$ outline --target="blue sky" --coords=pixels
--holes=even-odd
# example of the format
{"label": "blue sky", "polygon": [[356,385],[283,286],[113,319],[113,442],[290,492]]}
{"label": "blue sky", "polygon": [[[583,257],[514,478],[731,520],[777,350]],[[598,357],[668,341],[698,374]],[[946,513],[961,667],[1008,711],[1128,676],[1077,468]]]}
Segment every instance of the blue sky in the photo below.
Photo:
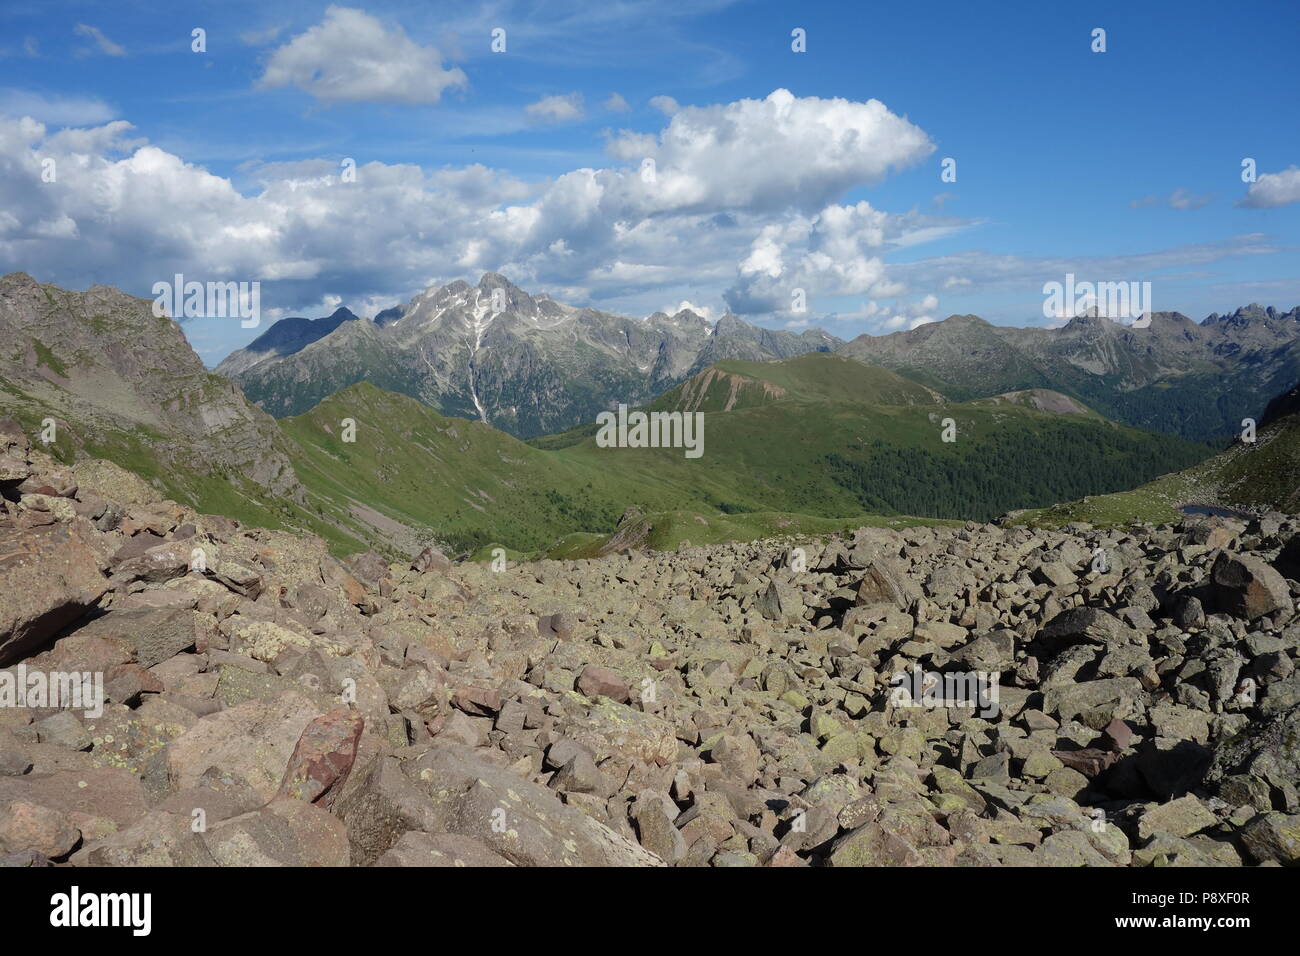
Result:
{"label": "blue sky", "polygon": [[[936,3],[924,5],[615,2],[595,4],[321,3],[9,2],[0,12],[0,264],[72,288],[111,283],[143,297],[178,270],[188,278],[260,281],[264,326],[251,331],[224,317],[188,320],[186,330],[205,361],[214,362],[284,314],[324,315],[340,303],[368,315],[429,285],[496,269],[532,292],[639,316],[687,302],[715,317],[728,307],[763,325],[822,328],[844,337],[889,331],[968,311],[1005,324],[1044,324],[1042,284],[1074,272],[1081,281],[1151,281],[1154,307],[1201,317],[1254,301],[1287,309],[1300,303],[1300,131],[1292,71],[1300,14],[1296,3]],[[940,181],[943,159],[956,159],[957,181]],[[57,160],[57,180],[42,181],[40,160]],[[1259,182],[1243,183],[1241,162],[1254,159]],[[192,52],[192,29],[206,30],[206,52]],[[806,30],[806,52],[792,52],[792,29]],[[356,182],[340,179],[343,159],[356,162]],[[1094,28],[1105,29],[1106,52],[1092,52]],[[505,53],[490,50],[495,28],[505,29]],[[640,174],[647,156],[657,161],[655,182]],[[807,312],[792,311],[794,289],[803,289]]]}

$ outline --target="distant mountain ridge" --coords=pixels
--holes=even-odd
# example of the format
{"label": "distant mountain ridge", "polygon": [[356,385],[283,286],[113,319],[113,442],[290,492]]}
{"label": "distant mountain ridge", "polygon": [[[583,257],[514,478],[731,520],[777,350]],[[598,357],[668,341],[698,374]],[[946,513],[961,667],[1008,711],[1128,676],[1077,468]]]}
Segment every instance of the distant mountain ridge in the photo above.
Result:
{"label": "distant mountain ridge", "polygon": [[837,348],[843,341],[818,329],[799,333],[757,327],[729,314],[712,324],[690,309],[638,319],[598,310],[564,305],[545,295],[531,296],[496,273],[486,273],[476,287],[462,281],[429,288],[404,305],[384,310],[368,321],[298,320],[285,333],[277,333],[278,322],[250,345],[228,356],[215,370],[234,379],[254,402],[278,418],[304,413],[331,394],[362,380],[421,400],[444,414],[480,420],[517,437],[532,437],[571,428],[615,404],[643,404],[715,362],[726,359],[768,361]]}
{"label": "distant mountain ridge", "polygon": [[1223,437],[1238,431],[1243,417],[1258,417],[1272,397],[1300,382],[1300,306],[1287,312],[1251,304],[1226,315],[1213,314],[1199,324],[1176,312],[1156,312],[1147,328],[1123,325],[1095,316],[1077,316],[1060,329],[997,327],[974,315],[964,315],[883,336],[862,335],[840,346],[838,353],[891,370],[961,400],[1043,387],[1065,394],[1113,420],[1195,440]]}
{"label": "distant mountain ridge", "polygon": [[[492,542],[528,552],[589,547],[617,532],[629,507],[647,515],[690,512],[715,537],[775,525],[825,528],[857,515],[981,520],[1008,510],[1123,489],[1204,457],[1205,448],[1168,436],[1119,427],[1049,390],[958,403],[896,373],[822,351],[770,362],[727,358],[690,373],[703,347],[663,356],[664,367],[690,374],[643,406],[706,414],[704,459],[691,459],[680,448],[602,447],[584,426],[525,443],[480,421],[446,416],[422,401],[361,381],[340,390],[301,415],[276,420],[251,404],[234,382],[204,368],[174,320],[153,316],[150,302],[103,286],[72,293],[19,274],[0,279],[0,418],[13,417],[35,442],[46,419],[54,419],[58,434],[44,449],[63,463],[104,457],[146,478],[165,494],[207,513],[231,516],[255,526],[299,528],[320,535],[340,554],[372,547],[408,557],[432,540],[458,551],[475,551]],[[421,343],[471,291],[450,287],[392,318],[389,327],[335,313],[333,329],[293,354],[325,354],[331,369],[343,369],[328,346],[331,339],[400,352],[404,334]],[[565,327],[577,335],[575,311],[540,297],[489,317],[480,310],[475,336],[487,341],[507,314],[518,338]],[[737,326],[714,344],[739,351],[783,347],[789,340]],[[668,325],[703,338],[712,331],[697,315],[680,313],[645,322],[647,336]],[[303,321],[265,351],[311,338],[318,328]],[[587,337],[614,326],[598,322],[580,331]],[[941,437],[951,419],[956,441]]]}
{"label": "distant mountain ridge", "polygon": [[517,437],[532,438],[574,428],[617,404],[644,405],[722,361],[769,362],[827,351],[887,369],[958,402],[1047,389],[1116,421],[1197,441],[1232,435],[1245,417],[1259,417],[1270,399],[1300,381],[1300,307],[1285,311],[1253,304],[1197,322],[1177,312],[1157,312],[1143,329],[1091,315],[1078,316],[1059,328],[996,326],[975,315],[956,315],[906,331],[841,340],[818,328],[797,332],[760,327],[729,313],[712,323],[691,310],[639,319],[594,309],[568,306],[545,295],[532,296],[496,273],[486,273],[476,287],[462,281],[430,287],[406,304],[380,311],[371,321],[343,309],[321,319],[283,319],[215,369],[238,383],[253,402],[278,418],[303,413],[333,393],[362,381],[421,400],[445,415],[480,420]]}
{"label": "distant mountain ridge", "polygon": [[331,333],[345,321],[354,321],[360,318],[345,307],[341,307],[328,317],[309,319],[301,317],[286,317],[276,322],[250,345],[239,351],[239,358],[234,361],[229,361],[233,356],[227,358],[223,372],[227,377],[252,367],[263,361],[296,353],[316,341]]}

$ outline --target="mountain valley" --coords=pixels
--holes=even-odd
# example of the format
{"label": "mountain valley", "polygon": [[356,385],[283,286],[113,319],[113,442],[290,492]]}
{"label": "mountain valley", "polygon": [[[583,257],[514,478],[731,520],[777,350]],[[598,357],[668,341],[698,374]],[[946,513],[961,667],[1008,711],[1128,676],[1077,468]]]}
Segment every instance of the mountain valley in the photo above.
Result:
{"label": "mountain valley", "polygon": [[[515,554],[578,553],[652,539],[668,546],[689,538],[692,523],[707,540],[728,533],[757,537],[767,528],[822,529],[885,521],[992,519],[1003,512],[1129,489],[1174,468],[1192,466],[1211,452],[1205,445],[1116,425],[1069,397],[1043,388],[957,401],[887,369],[815,349],[777,360],[724,358],[692,373],[699,355],[793,347],[788,339],[729,334],[664,366],[682,381],[643,404],[646,410],[704,414],[704,457],[693,461],[674,449],[599,448],[593,422],[524,443],[480,421],[446,415],[399,390],[361,380],[326,396],[304,413],[272,420],[217,375],[203,370],[171,321],[153,319],[146,302],[112,292],[68,293],[10,275],[9,364],[0,370],[12,397],[12,412],[32,433],[51,414],[60,423],[49,451],[68,462],[87,455],[109,458],[139,472],[181,502],[252,522],[319,533],[340,553],[373,548],[404,555],[431,543],[465,554],[500,545]],[[481,301],[487,288],[517,292],[487,277],[484,288],[446,287],[429,301],[379,324],[344,313],[262,335],[263,352],[304,363],[344,342],[370,341],[388,349],[405,322],[419,327],[421,314],[465,316],[465,296]],[[588,320],[547,300],[515,297],[510,307],[528,312],[531,333]],[[112,389],[70,390],[59,382],[93,382],[101,361],[87,352],[92,339],[123,369]],[[134,355],[146,345],[169,372],[151,374]],[[112,323],[97,313],[105,296],[112,301]],[[288,368],[266,357],[249,368]],[[124,396],[95,407],[93,396]],[[396,358],[376,366],[395,375]],[[703,324],[677,322],[703,336]],[[480,329],[490,342],[496,320]],[[174,412],[195,405],[195,418]],[[635,532],[622,519],[635,512]]]}

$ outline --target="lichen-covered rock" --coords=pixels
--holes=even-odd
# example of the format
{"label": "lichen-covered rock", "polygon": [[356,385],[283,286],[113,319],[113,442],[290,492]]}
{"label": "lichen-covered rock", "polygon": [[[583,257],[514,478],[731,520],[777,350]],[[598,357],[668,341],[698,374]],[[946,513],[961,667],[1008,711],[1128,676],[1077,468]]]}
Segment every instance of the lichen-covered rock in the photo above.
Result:
{"label": "lichen-covered rock", "polygon": [[167,744],[160,756],[160,766],[169,787],[180,789],[195,786],[211,766],[241,776],[267,801],[275,796],[284,777],[285,769],[304,730],[319,714],[316,704],[301,694],[286,690],[273,701],[251,700],[200,719],[182,735]]}

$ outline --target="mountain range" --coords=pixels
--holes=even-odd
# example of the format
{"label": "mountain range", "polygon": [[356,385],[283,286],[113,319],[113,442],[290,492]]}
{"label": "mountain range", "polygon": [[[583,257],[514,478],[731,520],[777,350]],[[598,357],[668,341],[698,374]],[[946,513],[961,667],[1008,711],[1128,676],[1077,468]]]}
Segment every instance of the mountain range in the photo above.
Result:
{"label": "mountain range", "polygon": [[1244,417],[1259,417],[1269,399],[1300,381],[1300,307],[1284,312],[1252,304],[1223,316],[1215,314],[1198,323],[1176,312],[1157,312],[1145,328],[1119,324],[1097,316],[1079,316],[1058,329],[996,327],[975,316],[961,316],[885,336],[860,336],[839,348],[841,354],[886,367],[959,398],[1030,388],[1047,388],[1072,396],[1116,421],[1199,440],[1237,433]]}
{"label": "mountain range", "polygon": [[[1286,367],[1296,314],[1254,309],[1199,324],[1161,313],[1148,330],[1122,330],[1100,320],[1076,320],[1060,330],[999,330],[974,317],[957,317],[899,335],[841,343],[819,333],[768,332],[726,316],[712,327],[694,312],[636,320],[533,298],[490,273],[477,288],[455,282],[369,320],[342,308],[324,319],[284,319],[223,364],[235,380],[204,368],[175,321],[152,316],[151,303],[104,286],[71,293],[19,273],[0,278],[0,415],[15,418],[34,439],[52,419],[56,427],[43,449],[63,462],[101,456],[129,468],[178,501],[253,524],[316,532],[339,554],[373,548],[407,555],[430,542],[469,554],[497,544],[518,553],[576,556],[647,544],[657,547],[871,524],[978,519],[1027,508],[1036,521],[1060,502],[1105,501],[1168,473],[1210,467],[1211,445],[1113,420],[1077,394],[1034,382],[1112,382],[1110,394],[1125,394],[1111,373],[1149,332],[1146,349],[1180,341],[1181,358],[1160,354],[1125,378],[1187,389],[1170,370],[1196,366],[1207,349],[1235,373],[1230,405],[1260,414],[1243,383],[1248,365]],[[606,409],[615,380],[646,410],[704,414],[706,454],[694,461],[673,448],[600,448],[592,411]],[[302,385],[286,409],[307,408],[275,419],[243,392],[273,382]],[[533,430],[553,419],[570,425],[523,440],[496,425],[500,417]],[[504,390],[528,390],[527,382],[550,382],[557,405],[522,394],[503,407]],[[1111,364],[1085,362],[1081,341],[1111,358]],[[406,378],[411,355],[422,356],[424,374]],[[1279,398],[1269,415],[1290,420],[1289,405]],[[655,360],[637,365],[637,342],[651,350]],[[1004,336],[1038,346],[993,348]],[[870,362],[850,355],[874,347]],[[1265,418],[1263,436],[1279,430]]]}
{"label": "mountain range", "polygon": [[[760,328],[728,314],[712,325],[689,309],[670,316],[660,312],[643,320],[559,303],[547,296],[531,296],[495,273],[487,273],[475,287],[461,281],[428,289],[404,305],[380,312],[371,322],[340,311],[326,319],[284,319],[218,365],[216,371],[236,381],[252,401],[277,417],[302,414],[332,393],[361,381],[415,398],[447,415],[479,420],[523,439],[569,428],[616,404],[640,405],[717,360],[735,358],[761,361],[835,349],[842,341],[817,329],[798,333]],[[276,331],[286,321],[293,324],[286,334]]]}
{"label": "mountain range", "polygon": [[[657,339],[664,381],[681,380],[645,403],[647,409],[705,414],[705,456],[696,462],[673,448],[601,448],[591,422],[526,443],[480,420],[451,416],[395,388],[363,380],[343,386],[299,414],[275,420],[248,401],[238,385],[202,367],[176,322],[152,316],[151,303],[102,287],[70,293],[17,273],[0,280],[0,380],[4,410],[35,437],[50,417],[59,427],[45,449],[63,461],[107,457],[140,474],[176,500],[251,523],[315,531],[342,553],[373,547],[407,554],[432,540],[462,552],[497,543],[520,552],[600,550],[609,541],[662,540],[663,523],[679,522],[682,537],[721,539],[779,529],[840,527],[845,520],[962,519],[1123,489],[1206,456],[1207,448],[1177,438],[1118,426],[1070,398],[1047,390],[1021,391],[960,402],[889,370],[818,350],[768,362],[724,357],[691,371],[708,357],[809,345],[810,339],[748,331],[738,321],[710,329],[696,317],[652,318],[650,325],[686,331]],[[407,310],[372,323],[344,312],[271,330],[256,343],[265,366],[303,370],[302,356],[330,356],[330,343],[370,341],[397,351],[404,335],[419,343],[446,330],[448,309],[465,319],[465,305],[503,287],[489,276],[479,289],[454,285]],[[590,339],[609,322],[631,322],[519,296],[510,286],[511,312],[481,326],[482,333],[557,355],[557,326]],[[631,358],[628,329],[601,354],[607,363]],[[947,422],[956,430],[954,442],[941,438]],[[563,367],[540,370],[560,382]]]}
{"label": "mountain range", "polygon": [[1284,312],[1254,304],[1197,322],[1177,312],[1154,312],[1147,327],[1125,326],[1094,315],[1076,317],[1060,328],[995,326],[974,315],[957,315],[910,330],[843,341],[816,328],[797,333],[759,327],[728,313],[712,324],[690,309],[641,319],[564,305],[544,295],[533,297],[492,272],[473,287],[461,281],[433,288],[366,321],[343,308],[325,319],[283,319],[248,346],[231,354],[215,370],[237,382],[253,402],[277,417],[300,414],[340,389],[362,380],[416,398],[447,415],[476,419],[522,439],[569,429],[618,404],[641,405],[721,360],[774,361],[813,352],[831,352],[888,369],[957,401],[1044,388],[1066,395],[1116,421],[1193,440],[1218,439],[1237,432],[1244,417],[1259,417],[1269,399],[1300,381],[1300,307]]}

